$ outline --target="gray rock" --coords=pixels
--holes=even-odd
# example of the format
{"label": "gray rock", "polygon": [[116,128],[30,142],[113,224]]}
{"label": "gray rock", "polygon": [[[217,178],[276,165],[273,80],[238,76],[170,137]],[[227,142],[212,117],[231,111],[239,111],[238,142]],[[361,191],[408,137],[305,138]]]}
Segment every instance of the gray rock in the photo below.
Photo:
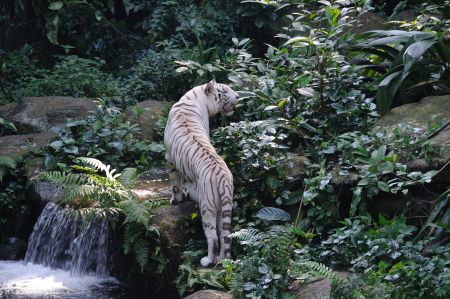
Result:
{"label": "gray rock", "polygon": [[155,210],[155,215],[153,219],[154,224],[159,227],[160,233],[160,239],[165,250],[171,258],[171,262],[177,263],[180,262],[181,255],[190,237],[186,230],[185,223],[191,216],[191,214],[198,211],[198,209],[195,202],[188,201],[173,205],[164,206]]}
{"label": "gray rock", "polygon": [[288,169],[287,174],[287,175],[295,178],[300,175],[304,173],[306,167],[311,163],[310,159],[304,156],[297,154],[292,154],[291,158],[292,166]]}
{"label": "gray rock", "polygon": [[1,105],[0,108],[0,117],[5,119],[9,119],[14,113],[15,110],[17,109],[18,105],[17,103],[7,103],[9,104]]}
{"label": "gray rock", "polygon": [[223,291],[211,290],[202,290],[194,293],[186,297],[183,298],[186,299],[235,299],[236,297],[228,293],[222,292]]}
{"label": "gray rock", "polygon": [[91,111],[95,109],[96,105],[92,99],[54,96],[53,96],[48,97],[27,97],[23,98],[18,106],[14,108],[14,113],[9,112],[8,120],[14,123],[21,134],[41,132],[46,132],[52,127],[62,126],[66,122],[67,118],[79,118],[87,115]]}
{"label": "gray rock", "polygon": [[125,111],[125,116],[130,122],[137,123],[142,127],[141,136],[142,138],[149,141],[153,141],[156,133],[156,127],[157,123],[163,116],[167,112],[168,112],[173,103],[160,101],[149,100],[147,101],[143,101],[138,104],[141,108],[146,110],[142,114],[138,119],[134,113],[132,108],[127,108]]}
{"label": "gray rock", "polygon": [[[331,281],[328,279],[319,280],[309,283],[300,285],[299,287],[291,286],[292,289],[294,289],[291,294],[295,297],[293,298],[304,299],[329,298],[331,289]],[[349,272],[341,271],[336,272],[337,276],[341,279],[345,279],[351,275]]]}
{"label": "gray rock", "polygon": [[385,129],[389,132],[395,126],[401,123],[408,124],[423,130],[425,130],[430,119],[434,114],[446,122],[450,121],[450,95],[445,95],[443,96],[431,96],[423,98],[421,101],[414,103],[407,104],[394,108],[388,113],[377,121],[376,125],[383,129]]}
{"label": "gray rock", "polygon": [[15,237],[11,237],[7,239],[1,244],[0,245],[0,260],[17,260],[22,259],[25,255],[27,248],[27,243],[19,238]]}
{"label": "gray rock", "polygon": [[418,102],[400,106],[393,109],[379,120],[376,125],[381,129],[385,129],[389,134],[395,126],[401,123],[411,125],[419,131],[425,132],[430,118],[435,115],[447,124],[429,139],[433,142],[438,146],[449,150],[445,150],[443,157],[434,161],[433,165],[422,159],[417,159],[407,163],[409,170],[425,172],[430,170],[443,168],[441,172],[432,180],[435,182],[450,183],[450,151],[450,95],[443,96],[433,96],[427,97]]}
{"label": "gray rock", "polygon": [[56,186],[51,182],[41,181],[37,179],[32,179],[29,184],[27,191],[27,195],[31,203],[33,208],[33,212],[39,215],[46,205],[50,202],[55,202],[61,197],[63,193],[61,189]]}
{"label": "gray rock", "polygon": [[[385,21],[385,19],[377,14],[369,11],[363,13],[357,17],[353,27],[351,27],[350,31],[357,34],[367,31],[374,30],[381,30],[386,28]],[[354,13],[353,14],[353,18],[355,18]]]}
{"label": "gray rock", "polygon": [[22,157],[31,152],[39,150],[40,148],[44,146],[56,136],[56,134],[52,132],[44,132],[46,133],[41,133],[21,135],[14,135],[4,136],[0,137],[0,156],[7,156],[16,159]]}

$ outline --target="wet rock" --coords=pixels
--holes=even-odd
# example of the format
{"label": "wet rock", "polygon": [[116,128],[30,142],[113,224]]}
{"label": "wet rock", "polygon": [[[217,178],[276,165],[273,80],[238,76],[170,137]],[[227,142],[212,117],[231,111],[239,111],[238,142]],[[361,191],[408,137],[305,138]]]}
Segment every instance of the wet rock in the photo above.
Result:
{"label": "wet rock", "polygon": [[133,188],[134,193],[136,194],[141,201],[145,200],[162,199],[170,199],[171,195],[171,187],[167,172],[165,169],[159,168],[155,168],[147,171],[143,174]]}
{"label": "wet rock", "polygon": [[52,127],[61,126],[66,122],[67,118],[79,118],[87,115],[91,111],[95,109],[96,105],[92,99],[54,96],[53,96],[49,97],[27,97],[23,98],[19,105],[14,109],[14,113],[10,112],[7,119],[15,124],[20,134],[34,133],[39,132],[46,132]]}
{"label": "wet rock", "polygon": [[194,293],[186,297],[183,298],[185,299],[235,299],[236,297],[231,294],[216,290],[202,290]]}
{"label": "wet rock", "polygon": [[149,141],[153,141],[156,134],[156,128],[158,121],[160,121],[165,113],[168,112],[173,103],[160,101],[148,100],[139,103],[140,108],[145,110],[139,118],[135,114],[133,111],[133,108],[128,108],[124,111],[126,118],[131,122],[140,124],[142,130],[140,134],[142,138]]}
{"label": "wet rock", "polygon": [[195,202],[189,201],[173,205],[164,206],[155,210],[155,215],[153,219],[154,224],[159,227],[161,241],[169,256],[173,258],[171,261],[176,263],[180,261],[181,254],[190,237],[190,236],[186,231],[185,223],[191,216],[191,214],[198,211],[198,209]]}
{"label": "wet rock", "polygon": [[46,133],[41,133],[21,135],[14,135],[4,136],[0,137],[0,156],[7,156],[16,159],[22,157],[31,152],[35,152],[50,142],[57,135],[52,132],[44,132]]}
{"label": "wet rock", "polygon": [[55,202],[61,197],[63,193],[61,189],[56,186],[51,182],[41,181],[37,179],[32,179],[29,184],[27,191],[27,196],[32,206],[32,211],[38,216],[44,208],[49,202]]}
{"label": "wet rock", "polygon": [[22,259],[25,255],[27,247],[27,243],[21,239],[16,237],[11,237],[7,239],[1,244],[0,245],[0,260],[17,260]]}

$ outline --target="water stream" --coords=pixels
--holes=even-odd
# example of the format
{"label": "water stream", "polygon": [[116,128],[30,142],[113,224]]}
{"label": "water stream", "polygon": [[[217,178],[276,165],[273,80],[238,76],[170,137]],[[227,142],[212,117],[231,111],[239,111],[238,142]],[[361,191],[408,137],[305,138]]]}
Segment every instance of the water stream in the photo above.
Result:
{"label": "water stream", "polygon": [[[112,230],[109,221],[100,217],[84,221],[79,215],[75,215],[70,208],[63,208],[50,201],[42,211],[34,227],[28,243],[27,252],[23,261],[0,261],[0,298],[23,299],[38,299],[83,298],[107,299],[130,298],[117,279],[113,278],[114,246],[117,250],[117,243],[115,237],[116,232]],[[142,199],[161,198],[170,196],[170,190],[165,172],[157,169],[149,172],[143,177],[135,188],[135,193]]]}

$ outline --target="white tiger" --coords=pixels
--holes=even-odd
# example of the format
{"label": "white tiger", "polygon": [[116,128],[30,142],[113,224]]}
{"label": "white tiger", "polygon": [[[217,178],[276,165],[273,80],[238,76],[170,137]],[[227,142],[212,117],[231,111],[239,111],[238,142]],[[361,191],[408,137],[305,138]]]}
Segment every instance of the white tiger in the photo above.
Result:
{"label": "white tiger", "polygon": [[233,114],[235,105],[239,97],[228,85],[212,82],[195,87],[188,92],[171,108],[164,134],[164,141],[166,148],[166,159],[169,164],[169,176],[172,186],[172,194],[171,203],[175,204],[184,200],[188,196],[199,204],[203,227],[208,246],[208,255],[202,258],[200,262],[202,266],[214,264],[225,258],[229,258],[231,253],[231,240],[229,236],[231,228],[232,202],[233,192],[233,177],[225,162],[216,152],[215,148],[211,145],[209,135],[209,117],[223,111],[227,115]]}

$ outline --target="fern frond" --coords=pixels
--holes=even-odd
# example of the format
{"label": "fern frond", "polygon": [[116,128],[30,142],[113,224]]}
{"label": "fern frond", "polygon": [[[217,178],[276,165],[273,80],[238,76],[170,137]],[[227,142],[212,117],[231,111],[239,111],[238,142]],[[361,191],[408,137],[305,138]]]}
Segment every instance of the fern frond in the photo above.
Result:
{"label": "fern frond", "polygon": [[331,280],[333,284],[340,282],[340,279],[332,269],[323,264],[313,261],[307,261],[304,263],[306,267],[317,272],[322,276]]}
{"label": "fern frond", "polygon": [[64,189],[68,188],[70,186],[80,186],[88,182],[87,176],[84,174],[67,173],[58,171],[53,171],[51,172],[44,172],[39,175],[39,179],[40,178],[46,181],[49,181],[60,187]]}
{"label": "fern frond", "polygon": [[9,157],[5,156],[0,156],[0,166],[2,166],[9,169],[15,169],[17,166],[16,161],[13,159]]}
{"label": "fern frond", "polygon": [[118,203],[118,205],[124,212],[127,216],[126,220],[125,218],[125,223],[131,222],[138,223],[144,225],[146,229],[148,229],[149,223],[152,216],[151,215],[148,209],[146,209],[145,205],[142,204],[132,199],[128,199],[130,200],[125,200]]}
{"label": "fern frond", "polygon": [[124,186],[128,188],[130,188],[134,186],[135,185],[138,178],[137,170],[134,168],[125,168],[120,175],[119,177],[118,175],[118,181]]}
{"label": "fern frond", "polygon": [[84,201],[93,202],[98,198],[99,190],[95,186],[89,185],[82,185],[80,186],[74,186],[67,190],[61,200],[62,202],[69,203],[74,201],[75,200],[79,200]]}
{"label": "fern frond", "polygon": [[89,166],[93,167],[93,169],[102,171],[106,171],[107,167],[104,163],[99,160],[94,158],[84,157],[78,157],[77,159],[82,162],[88,165]]}
{"label": "fern frond", "polygon": [[143,271],[148,262],[149,258],[149,254],[150,252],[148,244],[145,239],[139,239],[134,243],[133,248],[134,253],[136,258],[136,260],[141,268],[141,271]]}

